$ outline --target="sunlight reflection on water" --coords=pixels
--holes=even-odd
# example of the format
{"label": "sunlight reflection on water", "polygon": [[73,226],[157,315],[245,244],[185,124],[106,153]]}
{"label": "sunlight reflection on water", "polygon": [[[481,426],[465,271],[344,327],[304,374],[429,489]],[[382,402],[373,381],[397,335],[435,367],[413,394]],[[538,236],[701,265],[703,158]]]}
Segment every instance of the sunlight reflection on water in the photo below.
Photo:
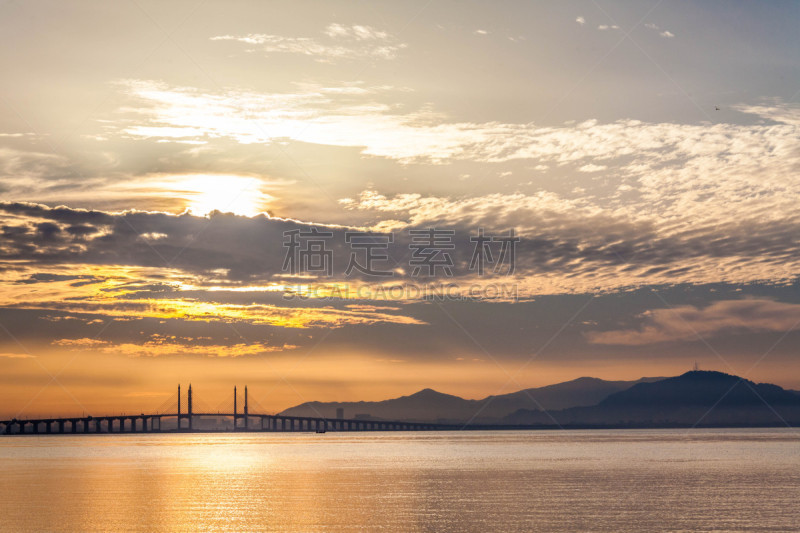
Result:
{"label": "sunlight reflection on water", "polygon": [[800,526],[800,432],[779,430],[670,430],[423,433],[224,434],[58,436],[27,436],[0,438],[2,531],[376,531],[516,531],[793,530]]}

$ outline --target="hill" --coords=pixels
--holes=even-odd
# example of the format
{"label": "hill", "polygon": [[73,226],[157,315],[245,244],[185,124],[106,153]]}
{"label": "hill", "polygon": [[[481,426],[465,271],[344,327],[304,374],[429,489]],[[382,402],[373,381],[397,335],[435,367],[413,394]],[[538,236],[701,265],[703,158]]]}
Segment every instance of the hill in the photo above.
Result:
{"label": "hill", "polygon": [[595,406],[571,408],[558,411],[548,411],[525,409],[517,411],[504,418],[503,422],[509,424],[553,424],[553,418],[561,425],[580,425],[691,426],[696,424],[712,426],[741,425],[795,425],[800,419],[800,395],[771,384],[758,384],[740,377],[719,372],[707,371],[691,371],[680,376],[647,383],[639,383],[625,390],[611,394]]}
{"label": "hill", "polygon": [[514,412],[527,409],[532,410],[540,409],[557,410],[573,407],[594,405],[614,393],[623,391],[635,385],[659,380],[664,378],[644,378],[634,381],[609,381],[587,377],[566,382],[537,388],[527,389],[503,395],[494,395],[478,400],[470,400],[428,389],[424,389],[412,395],[377,402],[308,402],[283,411],[282,415],[335,417],[338,408],[343,409],[346,419],[365,414],[378,419],[451,422],[495,423]]}

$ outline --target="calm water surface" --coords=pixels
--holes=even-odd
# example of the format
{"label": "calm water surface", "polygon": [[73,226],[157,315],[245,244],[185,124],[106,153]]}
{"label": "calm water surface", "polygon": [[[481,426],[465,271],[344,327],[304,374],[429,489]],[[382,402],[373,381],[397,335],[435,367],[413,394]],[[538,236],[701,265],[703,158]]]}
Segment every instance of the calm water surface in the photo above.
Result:
{"label": "calm water surface", "polygon": [[800,531],[800,432],[787,430],[654,430],[422,433],[239,434],[51,436],[0,437],[0,530],[5,531],[454,531]]}

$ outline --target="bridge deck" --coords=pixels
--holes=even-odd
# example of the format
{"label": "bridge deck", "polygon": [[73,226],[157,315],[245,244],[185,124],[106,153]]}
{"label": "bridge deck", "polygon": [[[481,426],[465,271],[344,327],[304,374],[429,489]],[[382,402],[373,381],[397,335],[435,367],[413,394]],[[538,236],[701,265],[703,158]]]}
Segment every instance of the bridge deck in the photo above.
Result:
{"label": "bridge deck", "polygon": [[[0,434],[54,434],[154,432],[169,431],[225,431],[195,428],[193,422],[199,418],[232,418],[234,422],[233,431],[261,431],[284,432],[313,431],[401,431],[452,430],[467,429],[462,425],[358,418],[354,419],[279,415],[251,413],[226,413],[222,412],[178,413],[155,413],[154,414],[40,418],[0,420]],[[163,431],[161,421],[165,419],[177,419],[177,427]],[[468,429],[480,429],[476,425]]]}

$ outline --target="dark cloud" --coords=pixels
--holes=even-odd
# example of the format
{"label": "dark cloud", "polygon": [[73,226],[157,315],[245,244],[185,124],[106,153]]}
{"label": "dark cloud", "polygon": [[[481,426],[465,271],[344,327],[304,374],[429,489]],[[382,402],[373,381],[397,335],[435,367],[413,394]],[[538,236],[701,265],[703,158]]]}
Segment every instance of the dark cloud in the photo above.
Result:
{"label": "dark cloud", "polygon": [[28,278],[17,281],[17,283],[24,284],[30,284],[63,281],[75,281],[71,286],[79,286],[87,284],[96,283],[102,281],[102,278],[91,275],[74,275],[64,274],[42,273],[33,273]]}
{"label": "dark cloud", "polygon": [[99,230],[91,225],[83,224],[79,224],[66,227],[66,231],[72,235],[77,237],[81,237],[93,234],[98,232]]}
{"label": "dark cloud", "polygon": [[[364,252],[352,248],[345,241],[345,233],[353,228],[316,225],[266,216],[246,217],[216,212],[207,217],[136,211],[115,214],[97,211],[23,203],[0,203],[0,210],[9,216],[0,245],[3,260],[20,260],[40,264],[82,264],[172,267],[194,274],[209,274],[235,282],[286,279],[282,269],[287,251],[285,231],[310,231],[313,227],[332,234],[325,244],[332,253],[333,278],[343,279],[352,254],[363,264]],[[776,275],[764,267],[770,266],[782,276],[787,276],[787,266],[800,259],[800,242],[796,239],[800,226],[795,220],[691,229],[664,235],[647,224],[598,216],[585,219],[555,218],[539,220],[537,232],[523,236],[516,248],[516,275],[524,279],[543,275],[558,276],[563,280],[607,277],[613,286],[686,281],[687,276],[704,276],[707,270],[728,262],[740,268],[752,265],[768,277]],[[468,269],[475,245],[471,240],[481,222],[433,220],[426,227],[453,230],[453,236],[444,239],[452,244],[453,277],[462,278],[475,273]],[[409,228],[393,231],[394,241],[388,249],[389,260],[375,262],[374,268],[385,271],[401,266],[406,274],[396,273],[394,280],[408,280],[414,255]],[[434,279],[447,282],[444,271],[437,267]],[[349,278],[367,278],[354,269]],[[498,244],[493,244],[495,260],[499,255]],[[431,281],[426,277],[415,281]]]}

